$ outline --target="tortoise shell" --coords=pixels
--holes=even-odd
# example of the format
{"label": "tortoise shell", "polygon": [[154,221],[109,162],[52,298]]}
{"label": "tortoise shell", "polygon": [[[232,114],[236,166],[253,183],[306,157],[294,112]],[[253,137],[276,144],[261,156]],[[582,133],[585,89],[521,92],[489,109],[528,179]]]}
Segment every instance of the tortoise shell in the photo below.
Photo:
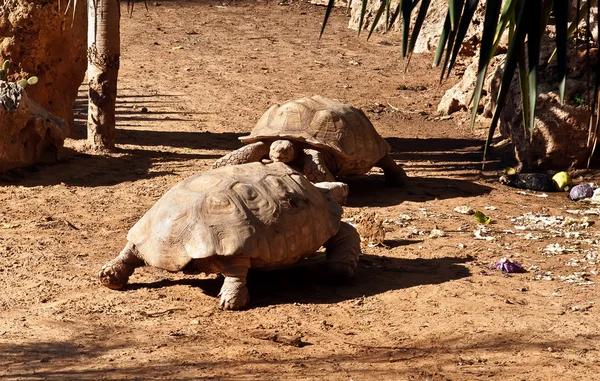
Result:
{"label": "tortoise shell", "polygon": [[362,110],[335,100],[316,95],[287,102],[281,105],[273,105],[265,112],[249,135],[239,139],[244,143],[282,139],[287,139],[304,143],[327,151],[333,154],[337,165],[336,175],[349,175],[366,173],[385,155],[391,150],[389,144],[380,136]]}
{"label": "tortoise shell", "polygon": [[342,212],[341,206],[327,193],[314,186],[303,176],[282,163],[250,163],[241,165],[223,167],[203,172],[179,183],[162,196],[130,230],[127,239],[135,245],[147,264],[171,271],[180,271],[193,259],[220,256],[248,255],[251,259],[252,267],[269,269],[288,266],[313,253],[338,231]]}

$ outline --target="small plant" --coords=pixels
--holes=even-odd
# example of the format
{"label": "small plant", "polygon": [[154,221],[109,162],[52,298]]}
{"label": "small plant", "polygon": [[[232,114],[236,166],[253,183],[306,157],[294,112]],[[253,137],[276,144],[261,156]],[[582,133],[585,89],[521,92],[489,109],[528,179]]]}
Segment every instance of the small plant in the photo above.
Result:
{"label": "small plant", "polygon": [[578,106],[582,106],[586,105],[586,101],[585,96],[583,92],[578,92],[572,95],[571,102],[572,104]]}
{"label": "small plant", "polygon": [[[33,85],[37,83],[39,79],[35,76],[30,77],[25,79],[22,79],[16,82],[18,85],[24,88],[28,85]],[[6,81],[6,79],[7,73],[11,63],[10,60],[5,60],[0,69],[0,80]]]}
{"label": "small plant", "polygon": [[6,80],[6,76],[8,69],[10,65],[10,61],[9,60],[5,60],[0,71],[0,80]]}
{"label": "small plant", "polygon": [[27,79],[23,79],[18,81],[17,82],[18,85],[24,88],[28,85],[33,85],[37,83],[38,82],[38,78],[34,76]]}

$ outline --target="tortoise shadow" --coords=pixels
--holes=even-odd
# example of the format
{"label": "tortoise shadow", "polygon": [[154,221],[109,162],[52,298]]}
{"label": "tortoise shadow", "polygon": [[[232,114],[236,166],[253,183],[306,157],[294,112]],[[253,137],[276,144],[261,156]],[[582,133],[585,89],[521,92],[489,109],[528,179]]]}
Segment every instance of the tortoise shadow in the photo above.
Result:
{"label": "tortoise shadow", "polygon": [[383,175],[371,174],[340,179],[348,184],[350,191],[346,205],[351,207],[372,206],[385,206],[398,205],[405,201],[421,202],[425,201],[480,196],[490,193],[493,188],[467,180],[461,179],[430,177],[423,178],[411,177],[407,179],[405,187],[395,187],[386,185]]}
{"label": "tortoise shadow", "polygon": [[[319,279],[308,270],[307,266],[299,266],[283,270],[264,271],[252,270],[248,276],[248,285],[251,296],[250,308],[273,305],[295,303],[328,304],[376,295],[389,291],[409,288],[420,285],[437,284],[467,277],[472,274],[463,264],[472,260],[472,258],[447,257],[430,259],[406,259],[366,254],[360,257],[355,277],[348,285],[330,285],[326,279]],[[223,279],[202,279],[186,278],[175,280],[165,280],[149,283],[131,283],[126,288],[132,290],[144,288],[159,288],[176,285],[184,285],[201,288],[204,294],[217,298]]]}

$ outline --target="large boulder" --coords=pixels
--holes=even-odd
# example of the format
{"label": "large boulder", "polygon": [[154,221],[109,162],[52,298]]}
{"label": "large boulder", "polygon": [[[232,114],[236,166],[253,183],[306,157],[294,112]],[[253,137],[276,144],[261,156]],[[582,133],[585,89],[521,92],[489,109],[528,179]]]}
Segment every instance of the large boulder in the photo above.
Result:
{"label": "large boulder", "polygon": [[[469,109],[472,95],[476,85],[479,60],[479,55],[476,55],[466,69],[460,81],[451,88],[447,90],[438,105],[437,111],[442,114],[449,115],[455,112]],[[503,61],[506,55],[502,54],[493,57],[488,69],[484,82],[480,101],[478,107],[478,111],[486,111],[486,117],[491,117],[489,105],[491,100],[489,94],[489,89],[497,68]]]}
{"label": "large boulder", "polygon": [[[587,89],[586,68],[595,68],[598,50],[594,49],[591,54],[589,65],[584,52],[570,54],[569,75],[566,85],[565,102],[561,106],[558,92],[555,64],[547,66],[540,74],[539,96],[536,104],[535,126],[532,134],[524,127],[519,78],[516,72],[511,84],[505,105],[500,115],[498,128],[502,136],[509,138],[514,148],[515,156],[518,162],[517,171],[524,171],[538,169],[561,169],[585,167],[593,146],[588,140],[588,129],[591,113],[587,103],[594,89]],[[504,66],[500,64],[491,83],[491,91],[492,108],[494,107]]]}
{"label": "large boulder", "polygon": [[37,163],[47,163],[54,162],[58,159],[60,150],[67,135],[67,127],[65,121],[48,112],[28,97],[24,89],[13,82],[0,81],[0,172]]}
{"label": "large boulder", "polygon": [[[84,78],[87,65],[87,3],[78,0],[74,15],[72,7],[66,16],[64,8],[68,2],[53,0],[16,0],[4,2],[0,9],[0,58],[10,59],[12,63],[8,78],[11,81],[36,75],[40,79],[36,85],[27,89],[29,97],[43,107],[64,120],[69,131],[73,125],[73,107],[77,97],[78,89]],[[63,8],[59,10],[59,3]]]}

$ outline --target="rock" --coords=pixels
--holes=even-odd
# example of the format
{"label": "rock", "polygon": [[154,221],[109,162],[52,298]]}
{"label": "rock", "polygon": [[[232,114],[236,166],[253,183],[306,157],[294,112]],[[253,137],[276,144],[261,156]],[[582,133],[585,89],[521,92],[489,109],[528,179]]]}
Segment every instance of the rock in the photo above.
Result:
{"label": "rock", "polygon": [[[328,5],[329,0],[310,0],[310,3],[315,5],[319,5],[326,6]],[[347,1],[345,0],[335,0],[334,3],[334,7],[347,7],[348,5]]]}
{"label": "rock", "polygon": [[[52,0],[21,0],[17,1],[6,1],[0,8],[0,57],[12,60],[8,80],[12,81],[37,75],[39,83],[27,88],[28,96],[45,109],[66,121],[65,126],[69,132],[74,124],[73,108],[78,93],[78,89],[84,78],[87,66],[87,15],[85,2],[78,2],[74,17],[71,8],[66,16],[64,7],[69,2]],[[57,6],[60,2],[62,6],[60,12]]]}
{"label": "rock", "polygon": [[[477,81],[477,73],[479,61],[479,57],[477,54],[466,69],[460,81],[451,88],[446,91],[439,104],[437,110],[440,114],[448,115],[461,110],[467,110]],[[479,112],[489,109],[489,105],[491,101],[489,95],[489,90],[497,67],[501,64],[504,59],[505,55],[499,55],[492,58],[484,83],[481,97],[478,108]]]}
{"label": "rock", "polygon": [[462,104],[457,98],[460,96],[453,92],[454,87],[448,90],[442,98],[438,106],[437,111],[444,115],[449,115],[458,111],[467,109],[466,105]]}
{"label": "rock", "polygon": [[594,189],[592,185],[585,183],[587,184],[580,184],[573,187],[570,192],[569,197],[571,200],[576,201],[588,198],[591,198],[594,194]]}
{"label": "rock", "polygon": [[24,89],[14,83],[0,81],[0,132],[0,172],[41,162],[46,163],[53,162],[58,159],[59,151],[62,146],[67,135],[67,127],[64,121],[48,112],[28,97]]}
{"label": "rock", "polygon": [[[537,103],[533,134],[524,128],[519,81],[517,72],[513,78],[505,104],[500,116],[498,128],[501,135],[510,139],[514,149],[515,157],[518,162],[517,171],[539,169],[560,169],[584,167],[591,152],[592,147],[588,143],[588,125],[591,111],[581,103],[580,99],[586,99],[587,88],[584,70],[579,70],[581,77],[567,79],[565,99],[565,105],[560,105],[557,87],[552,79],[545,80],[544,75],[540,76],[539,95]],[[492,108],[497,96],[500,80],[491,82]],[[495,75],[500,78],[503,71],[503,65],[500,65]],[[581,67],[573,62],[578,60],[571,58],[571,67]],[[553,66],[545,71],[549,73],[555,68]]]}

